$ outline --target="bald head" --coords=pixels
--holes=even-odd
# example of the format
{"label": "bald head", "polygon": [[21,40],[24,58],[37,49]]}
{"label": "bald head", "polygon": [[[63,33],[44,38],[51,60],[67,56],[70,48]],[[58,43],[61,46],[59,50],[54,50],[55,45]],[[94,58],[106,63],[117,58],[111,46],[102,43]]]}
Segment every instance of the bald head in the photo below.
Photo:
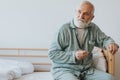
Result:
{"label": "bald head", "polygon": [[88,10],[92,13],[90,14],[94,14],[94,10],[95,10],[94,6],[91,2],[87,1],[83,1],[83,2],[78,5],[77,4],[76,10],[77,10],[82,7],[84,6],[88,6],[86,7],[90,9]]}

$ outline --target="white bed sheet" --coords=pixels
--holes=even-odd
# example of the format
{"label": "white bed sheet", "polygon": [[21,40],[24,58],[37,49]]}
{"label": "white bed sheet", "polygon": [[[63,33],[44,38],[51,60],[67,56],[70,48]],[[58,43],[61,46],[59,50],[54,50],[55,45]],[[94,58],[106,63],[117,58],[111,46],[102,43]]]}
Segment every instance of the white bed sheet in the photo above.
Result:
{"label": "white bed sheet", "polygon": [[53,80],[52,76],[50,72],[32,72],[34,73],[24,75],[18,79],[14,79],[17,80]]}

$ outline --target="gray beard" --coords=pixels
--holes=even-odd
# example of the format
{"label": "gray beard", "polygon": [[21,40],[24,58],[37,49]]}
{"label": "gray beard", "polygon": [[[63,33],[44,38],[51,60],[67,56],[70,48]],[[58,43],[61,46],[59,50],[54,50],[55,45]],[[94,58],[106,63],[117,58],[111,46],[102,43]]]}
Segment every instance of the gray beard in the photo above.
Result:
{"label": "gray beard", "polygon": [[82,21],[78,21],[78,20],[74,18],[74,25],[79,28],[87,28],[89,23],[90,23],[90,21],[87,23],[86,23]]}

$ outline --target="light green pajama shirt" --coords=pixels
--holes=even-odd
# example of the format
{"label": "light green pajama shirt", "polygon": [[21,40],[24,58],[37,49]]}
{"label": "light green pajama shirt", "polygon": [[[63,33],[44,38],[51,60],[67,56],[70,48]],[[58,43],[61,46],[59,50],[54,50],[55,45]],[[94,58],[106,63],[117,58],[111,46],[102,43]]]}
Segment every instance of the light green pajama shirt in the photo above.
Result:
{"label": "light green pajama shirt", "polygon": [[[100,47],[105,49],[109,44],[114,43],[114,40],[111,38],[107,36],[99,29],[97,25],[91,22],[85,30],[84,35],[82,39],[84,39],[81,41],[83,41],[82,46],[80,42],[79,43],[78,33],[76,29],[76,27],[73,23],[73,21],[70,22],[65,24],[61,27],[60,28],[56,34],[54,39],[53,40],[53,41],[49,49],[49,51],[48,55],[52,62],[52,71],[54,78],[58,77],[59,76],[65,72],[70,72],[79,76],[80,72],[84,69],[87,70],[88,68],[92,68],[93,66],[92,55],[91,51],[92,51],[94,46]],[[83,60],[77,61],[75,58],[75,54],[77,50],[85,50],[89,52],[89,56],[88,56]]]}

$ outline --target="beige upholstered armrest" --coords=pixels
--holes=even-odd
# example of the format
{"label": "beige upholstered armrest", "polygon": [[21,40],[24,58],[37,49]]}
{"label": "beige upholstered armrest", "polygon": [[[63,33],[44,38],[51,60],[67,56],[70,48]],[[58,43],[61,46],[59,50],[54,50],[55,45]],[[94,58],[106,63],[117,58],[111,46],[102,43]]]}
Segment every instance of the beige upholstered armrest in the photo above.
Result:
{"label": "beige upholstered armrest", "polygon": [[114,55],[108,51],[107,50],[103,50],[103,52],[107,61],[108,66],[107,64],[108,70],[107,69],[108,73],[112,74],[113,76],[114,74],[114,70],[115,62]]}

